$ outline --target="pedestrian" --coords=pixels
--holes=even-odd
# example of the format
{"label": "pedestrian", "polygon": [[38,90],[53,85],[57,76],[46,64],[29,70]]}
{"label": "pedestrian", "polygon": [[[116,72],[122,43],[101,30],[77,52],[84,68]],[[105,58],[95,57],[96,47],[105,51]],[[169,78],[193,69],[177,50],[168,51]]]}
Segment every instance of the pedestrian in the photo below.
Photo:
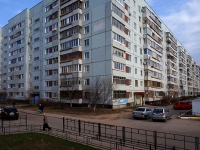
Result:
{"label": "pedestrian", "polygon": [[43,113],[43,108],[41,104],[39,104],[39,113]]}
{"label": "pedestrian", "polygon": [[12,103],[13,107],[15,107],[16,103],[14,100]]}
{"label": "pedestrian", "polygon": [[47,127],[49,132],[51,129],[51,127],[49,127],[47,118],[45,114],[43,114],[43,123],[44,121],[43,126],[43,131],[45,131],[45,127],[46,129]]}

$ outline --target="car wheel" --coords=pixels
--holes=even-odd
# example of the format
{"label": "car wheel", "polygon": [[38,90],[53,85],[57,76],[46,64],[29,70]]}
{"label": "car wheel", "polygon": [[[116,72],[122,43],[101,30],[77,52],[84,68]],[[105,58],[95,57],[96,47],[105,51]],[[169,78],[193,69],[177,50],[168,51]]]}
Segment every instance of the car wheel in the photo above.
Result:
{"label": "car wheel", "polygon": [[167,118],[166,119],[165,117],[164,122],[167,122]]}
{"label": "car wheel", "polygon": [[155,119],[152,119],[153,122],[155,122]]}

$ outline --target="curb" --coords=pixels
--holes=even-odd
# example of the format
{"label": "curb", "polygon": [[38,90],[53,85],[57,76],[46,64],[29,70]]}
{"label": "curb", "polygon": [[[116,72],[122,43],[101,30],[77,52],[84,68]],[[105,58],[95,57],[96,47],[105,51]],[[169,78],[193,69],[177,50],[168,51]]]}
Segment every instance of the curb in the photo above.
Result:
{"label": "curb", "polygon": [[[190,117],[186,116],[188,117],[183,117],[183,116],[185,113],[181,115],[176,118],[183,119],[187,119],[196,120],[200,120],[200,116],[192,117]],[[189,112],[189,111],[188,110],[188,112]],[[186,113],[187,113],[187,112],[186,111]]]}

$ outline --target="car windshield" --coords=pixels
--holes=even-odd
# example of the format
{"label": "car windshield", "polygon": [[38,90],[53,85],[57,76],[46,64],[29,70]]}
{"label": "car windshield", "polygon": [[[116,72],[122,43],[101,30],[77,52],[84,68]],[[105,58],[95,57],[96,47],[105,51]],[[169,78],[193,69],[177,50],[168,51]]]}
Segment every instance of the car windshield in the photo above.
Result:
{"label": "car windshield", "polygon": [[163,109],[154,109],[153,112],[156,113],[163,113]]}
{"label": "car windshield", "polygon": [[134,111],[145,111],[145,108],[138,108]]}

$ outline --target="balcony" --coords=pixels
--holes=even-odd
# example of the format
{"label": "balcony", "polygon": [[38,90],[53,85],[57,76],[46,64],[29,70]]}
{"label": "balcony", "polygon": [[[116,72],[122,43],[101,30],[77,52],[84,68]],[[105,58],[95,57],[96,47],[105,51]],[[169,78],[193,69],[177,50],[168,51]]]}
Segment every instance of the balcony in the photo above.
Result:
{"label": "balcony", "polygon": [[166,51],[167,49],[167,55],[173,56],[177,57],[177,53],[170,47],[167,47]]}
{"label": "balcony", "polygon": [[166,32],[166,37],[167,41],[172,42],[173,41],[176,45],[177,43],[177,41],[174,37],[170,32]]}

